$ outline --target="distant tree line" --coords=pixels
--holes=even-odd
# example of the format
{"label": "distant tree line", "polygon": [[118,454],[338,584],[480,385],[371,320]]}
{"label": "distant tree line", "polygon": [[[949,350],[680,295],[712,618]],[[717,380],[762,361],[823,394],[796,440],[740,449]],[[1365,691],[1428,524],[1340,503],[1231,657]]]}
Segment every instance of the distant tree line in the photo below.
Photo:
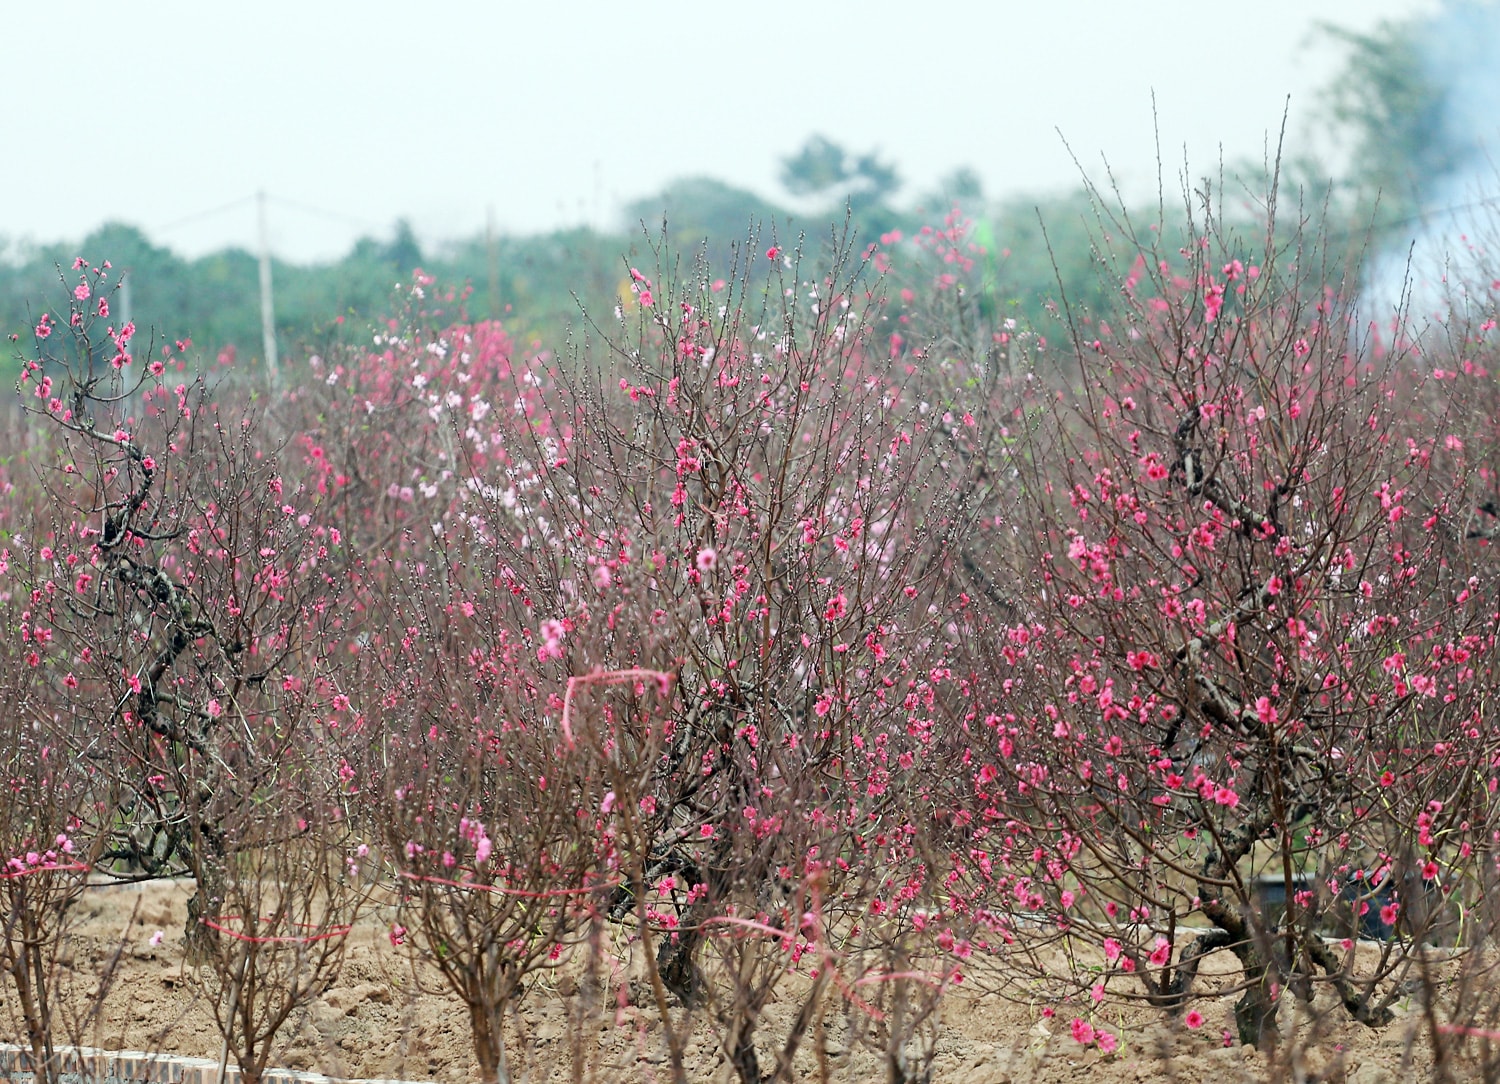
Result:
{"label": "distant tree line", "polygon": [[[804,234],[815,242],[848,221],[863,243],[914,235],[957,209],[973,222],[970,238],[980,249],[975,303],[1041,329],[1055,319],[1061,298],[1077,313],[1101,310],[1110,237],[1122,230],[1183,224],[1196,212],[1190,199],[1136,210],[1084,186],[1042,197],[990,200],[974,170],[958,168],[930,191],[898,201],[904,186],[897,167],[874,150],[852,150],[818,134],[781,161],[780,181],[791,201],[783,204],[709,176],[686,177],[626,206],[614,229],[572,228],[534,236],[470,237],[424,251],[406,222],[398,221],[387,238],[362,237],[342,259],[310,266],[274,261],[276,330],[283,354],[358,332],[388,312],[392,288],[419,266],[444,284],[468,288],[464,307],[471,318],[502,318],[519,341],[560,342],[566,328],[630,303],[629,268],[651,245],[688,259],[700,252],[726,275],[753,253],[744,244],[753,233],[760,252],[774,238],[784,249]],[[1282,162],[1282,192],[1301,192],[1303,216],[1337,216],[1318,234],[1344,243],[1342,251],[1317,255],[1356,262],[1369,247],[1396,237],[1445,178],[1473,159],[1472,136],[1461,131],[1463,81],[1434,65],[1455,29],[1473,33],[1475,20],[1496,19],[1471,3],[1451,3],[1436,14],[1382,25],[1368,35],[1327,28],[1348,50],[1347,65],[1324,99],[1326,123],[1352,146],[1351,166],[1338,178],[1315,161]],[[79,240],[30,246],[0,240],[0,331],[20,335],[36,320],[25,299],[50,295],[59,271],[77,256],[109,260],[126,271],[128,313],[145,333],[158,326],[185,329],[201,362],[254,366],[262,350],[256,255],[234,247],[189,260],[155,243],[137,227],[111,222]],[[1204,187],[1226,187],[1220,206],[1233,207],[1233,174],[1255,174],[1272,163],[1230,164]],[[5,357],[0,369],[8,384],[13,360]],[[1262,190],[1257,176],[1245,190]]]}

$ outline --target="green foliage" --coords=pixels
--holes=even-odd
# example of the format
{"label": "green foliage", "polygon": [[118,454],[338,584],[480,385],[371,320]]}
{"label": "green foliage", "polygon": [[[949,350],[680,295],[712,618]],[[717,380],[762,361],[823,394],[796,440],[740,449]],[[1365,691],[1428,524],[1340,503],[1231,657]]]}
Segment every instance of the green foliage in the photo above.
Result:
{"label": "green foliage", "polygon": [[1351,171],[1360,188],[1369,194],[1380,193],[1389,216],[1400,216],[1416,210],[1429,179],[1446,174],[1456,166],[1455,153],[1444,136],[1445,92],[1432,78],[1424,62],[1421,46],[1422,19],[1382,22],[1367,35],[1328,25],[1327,34],[1348,46],[1350,53],[1341,73],[1328,90],[1329,115],[1353,140]]}
{"label": "green foliage", "polygon": [[660,193],[631,202],[623,214],[628,232],[636,236],[655,235],[665,222],[670,246],[680,252],[693,253],[706,244],[710,265],[718,274],[729,275],[735,247],[753,231],[766,237],[790,237],[796,224],[792,214],[786,209],[751,192],[708,177],[692,177],[674,182]]}
{"label": "green foliage", "polygon": [[[470,319],[502,319],[521,344],[561,343],[567,328],[607,318],[616,305],[633,305],[628,267],[704,253],[714,276],[731,278],[738,268],[760,283],[773,268],[762,252],[774,242],[790,250],[804,233],[814,248],[846,216],[860,247],[900,234],[914,239],[925,226],[940,226],[955,204],[971,219],[977,274],[967,286],[968,301],[990,325],[1011,318],[1049,338],[1060,337],[1063,302],[1082,320],[1107,307],[1108,253],[1096,250],[1092,237],[1107,236],[1087,188],[1035,199],[1015,198],[988,207],[976,172],[961,168],[946,177],[910,211],[878,201],[848,202],[823,214],[799,215],[755,193],[708,177],[685,178],[626,206],[620,233],[578,228],[529,237],[472,237],[424,254],[408,224],[398,221],[391,239],[361,238],[341,260],[311,266],[273,262],[277,335],[285,356],[327,349],[330,339],[363,335],[369,324],[390,315],[393,290],[418,264],[444,286],[469,286],[460,306]],[[215,359],[229,346],[240,367],[252,372],[261,351],[257,257],[241,249],[228,249],[188,261],[152,243],[137,229],[115,223],[74,244],[32,249],[0,248],[0,325],[6,333],[26,334],[36,318],[23,299],[55,295],[59,268],[68,269],[75,255],[109,259],[128,272],[130,313],[146,338],[151,328],[170,327],[193,340],[193,357]],[[852,157],[829,142],[813,140],[806,171],[808,177],[879,175],[866,156]],[[744,244],[751,235],[759,240],[753,252]]]}
{"label": "green foliage", "polygon": [[422,252],[414,234],[409,220],[402,218],[397,220],[394,239],[384,247],[383,256],[401,276],[406,276],[424,263]]}
{"label": "green foliage", "polygon": [[997,205],[987,225],[993,239],[986,279],[993,282],[995,312],[1018,317],[1024,324],[1050,336],[1056,334],[1060,308],[1064,302],[1081,316],[1104,311],[1112,294],[1094,246],[1094,238],[1103,232],[1091,193],[1081,188],[1068,193],[1031,199],[1018,197]]}
{"label": "green foliage", "polygon": [[847,180],[849,175],[845,149],[821,135],[813,135],[798,152],[783,161],[780,178],[783,185],[791,194],[800,196],[817,195]]}
{"label": "green foliage", "polygon": [[940,179],[935,190],[927,196],[924,202],[934,209],[943,208],[955,204],[971,208],[982,206],[986,202],[982,178],[971,166],[961,166]]}
{"label": "green foliage", "polygon": [[1354,194],[1356,207],[1375,222],[1377,238],[1405,248],[1416,225],[1418,234],[1445,213],[1458,212],[1455,233],[1473,233],[1480,222],[1468,213],[1495,189],[1494,141],[1500,133],[1493,107],[1500,93],[1500,72],[1493,60],[1494,43],[1500,32],[1500,7],[1471,0],[1446,0],[1435,10],[1400,21],[1385,21],[1367,35],[1325,26],[1326,33],[1349,50],[1343,69],[1326,94],[1330,119],[1351,144],[1351,159],[1346,188]]}
{"label": "green foliage", "polygon": [[884,205],[901,184],[895,165],[880,160],[874,152],[852,154],[822,135],[811,136],[799,151],[783,160],[780,178],[783,185],[792,195],[831,198],[838,203],[846,203],[857,211],[864,208]]}
{"label": "green foliage", "polygon": [[[133,320],[142,332],[138,354],[143,354],[152,329],[171,328],[175,337],[192,340],[195,356],[214,358],[229,346],[243,359],[257,358],[262,353],[258,258],[242,249],[230,248],[189,260],[154,244],[136,227],[109,222],[78,242],[28,249],[12,245],[0,250],[0,331],[24,336],[41,312],[29,309],[26,299],[55,295],[59,273],[67,280],[74,256],[108,260],[123,273],[125,287],[111,298],[112,320]],[[416,266],[422,255],[408,224],[399,221],[391,243],[362,239],[342,261],[308,266],[273,261],[277,336],[283,348],[300,346],[321,336],[326,322],[338,316],[361,324],[386,313],[393,287]],[[0,366],[0,378],[7,386],[17,377],[15,358],[8,352]],[[152,349],[171,345],[157,341]]]}
{"label": "green foliage", "polygon": [[442,283],[470,283],[473,293],[468,302],[469,312],[476,318],[503,319],[516,340],[526,345],[538,339],[552,344],[560,340],[562,329],[579,321],[579,304],[592,313],[611,308],[624,288],[628,294],[628,277],[622,254],[629,258],[626,242],[622,238],[581,227],[538,236],[487,238],[481,235],[453,244],[425,268]]}
{"label": "green foliage", "polygon": [[[657,257],[646,250],[666,223],[666,252],[691,257],[703,249],[715,274],[727,277],[748,257],[757,278],[770,268],[759,252],[748,253],[743,242],[751,233],[789,245],[805,230],[815,243],[845,211],[801,218],[771,200],[711,178],[685,178],[626,207],[626,231],[612,234],[581,228],[528,237],[472,237],[424,255],[408,227],[398,223],[393,241],[363,238],[340,260],[311,266],[273,261],[277,333],[284,353],[323,348],[330,333],[353,334],[388,314],[394,285],[408,277],[415,260],[441,283],[471,286],[464,308],[474,318],[503,319],[520,342],[560,342],[565,328],[580,323],[580,307],[596,320],[629,298],[628,266]],[[145,337],[152,328],[168,327],[193,341],[193,356],[213,359],[229,346],[241,365],[254,365],[261,351],[257,257],[241,249],[226,249],[190,261],[152,243],[136,228],[112,223],[73,245],[0,249],[0,325],[7,334],[27,334],[38,313],[29,313],[24,299],[54,295],[59,272],[77,255],[109,259],[128,272],[130,313]],[[986,217],[977,176],[960,170],[927,198],[930,208],[917,213],[872,203],[846,209],[857,236],[868,244],[897,229],[910,234],[941,217],[955,200],[979,218],[976,236],[984,248],[980,305],[992,316],[1018,316],[1034,327],[1056,322],[1050,305],[1061,297],[1059,274],[1069,301],[1091,308],[1098,302],[1099,281],[1087,242],[1090,205],[1082,191],[1037,201],[1011,200]],[[6,357],[0,379],[15,380],[13,356]],[[1053,242],[1057,267],[1048,253],[1038,215]],[[121,297],[112,304],[120,317]]]}
{"label": "green foliage", "polygon": [[[471,318],[504,318],[521,341],[561,342],[565,328],[580,322],[579,305],[594,319],[629,299],[628,266],[644,261],[665,222],[665,252],[683,256],[703,250],[714,273],[729,278],[748,254],[757,277],[769,269],[742,245],[748,235],[790,249],[802,233],[816,240],[847,217],[861,243],[938,224],[954,205],[974,221],[972,237],[983,250],[969,300],[991,319],[1013,316],[1045,335],[1056,326],[1062,301],[1085,318],[1106,308],[1110,234],[1126,222],[1103,223],[1085,184],[1069,192],[989,203],[979,175],[967,166],[954,170],[906,209],[891,202],[901,183],[896,167],[873,151],[856,152],[819,133],[781,161],[780,180],[790,194],[822,204],[817,213],[796,214],[773,200],[709,176],[686,177],[627,205],[616,230],[577,228],[528,237],[470,237],[424,253],[408,221],[398,220],[388,238],[362,237],[342,259],[306,266],[274,262],[277,336],[284,353],[324,341],[337,321],[343,335],[389,314],[392,288],[419,266],[446,285],[469,284],[464,307]],[[1453,200],[1457,182],[1483,164],[1484,110],[1493,96],[1495,75],[1483,56],[1496,24],[1495,9],[1462,0],[1446,0],[1436,12],[1381,24],[1367,33],[1326,25],[1323,31],[1348,49],[1344,66],[1322,102],[1326,117],[1349,140],[1353,153],[1343,179],[1313,161],[1281,165],[1280,191],[1301,194],[1295,212],[1323,247],[1300,255],[1356,274],[1376,222],[1375,246],[1428,210],[1427,203]],[[226,346],[247,363],[261,354],[258,269],[254,254],[233,248],[189,260],[153,243],[136,227],[110,222],[76,243],[27,245],[0,238],[0,333],[24,336],[38,317],[26,299],[53,296],[59,274],[78,254],[126,269],[129,290],[112,301],[114,318],[133,317],[146,339],[155,327],[192,339],[195,356],[215,358]],[[1237,169],[1247,191],[1263,191],[1269,163]],[[1174,231],[1192,211],[1168,204],[1161,228]],[[12,351],[0,363],[0,387],[17,376]],[[1138,225],[1160,217],[1154,206],[1132,217]],[[1253,220],[1266,211],[1249,199],[1242,212]],[[1232,175],[1228,200],[1219,204],[1235,214]]]}

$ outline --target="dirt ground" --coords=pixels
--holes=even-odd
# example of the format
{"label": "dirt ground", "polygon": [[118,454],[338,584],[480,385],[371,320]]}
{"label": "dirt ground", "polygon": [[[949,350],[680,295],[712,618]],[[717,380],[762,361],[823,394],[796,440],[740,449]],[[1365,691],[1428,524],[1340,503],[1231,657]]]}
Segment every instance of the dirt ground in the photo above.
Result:
{"label": "dirt ground", "polygon": [[[1365,1084],[1427,1077],[1420,1006],[1405,1002],[1395,1023],[1377,1032],[1349,1022],[1331,1006],[1316,1044],[1297,1068],[1239,1045],[1226,1045],[1225,1030],[1233,1030],[1232,997],[1200,1003],[1204,1023],[1193,1031],[1144,1010],[1105,1007],[1094,1019],[1120,1038],[1114,1053],[1081,1047],[1071,1035],[1069,1010],[1047,1018],[1041,1007],[959,989],[945,998],[933,1061],[933,1080],[963,1084],[1089,1080],[1093,1084],[1165,1080],[1222,1084],[1244,1080],[1323,1079]],[[414,973],[410,961],[388,941],[390,916],[374,912],[353,932],[342,974],[312,1007],[283,1030],[274,1064],[344,1077],[460,1082],[476,1079],[466,1013],[458,1000],[440,991],[436,976]],[[82,992],[123,942],[125,946],[102,1009],[73,1036],[87,1045],[218,1058],[222,1044],[200,982],[184,961],[181,941],[189,886],[178,883],[91,887],[82,901],[66,960],[81,979],[66,1008],[72,1016],[89,1000]],[[610,989],[589,998],[566,973],[549,973],[531,987],[521,1002],[522,1030],[509,1042],[515,1079],[535,1081],[665,1081],[668,1069],[659,1021],[639,979],[621,966]],[[821,1060],[810,1036],[796,1063],[799,1079],[857,1081],[889,1079],[881,1053],[849,1032],[848,1016],[836,1007],[826,1015]],[[731,1081],[715,1032],[700,1024],[688,1038],[686,1065],[691,1081]],[[785,1026],[796,1005],[770,1004],[765,1031]],[[1288,1015],[1287,1028],[1305,1027]]]}

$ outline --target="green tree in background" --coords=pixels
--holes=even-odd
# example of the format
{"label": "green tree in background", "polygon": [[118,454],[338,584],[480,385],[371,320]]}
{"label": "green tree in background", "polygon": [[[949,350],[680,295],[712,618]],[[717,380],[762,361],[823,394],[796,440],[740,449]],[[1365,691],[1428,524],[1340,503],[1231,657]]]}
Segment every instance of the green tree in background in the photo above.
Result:
{"label": "green tree in background", "polygon": [[1415,19],[1397,22],[1385,21],[1367,35],[1328,25],[1324,31],[1348,47],[1349,55],[1340,76],[1331,85],[1328,98],[1330,119],[1352,139],[1351,177],[1364,195],[1380,194],[1389,218],[1414,213],[1431,178],[1449,173],[1458,163],[1444,133],[1445,92],[1429,76],[1420,47],[1420,21]]}
{"label": "green tree in background", "polygon": [[731,248],[742,241],[753,231],[768,238],[773,234],[782,238],[788,237],[794,228],[794,217],[788,210],[747,190],[707,177],[693,177],[675,181],[660,193],[633,201],[626,206],[623,217],[627,232],[635,237],[657,233],[665,222],[670,244],[679,251],[693,251],[706,244],[711,265],[727,274],[732,255]]}
{"label": "green tree in background", "polygon": [[823,135],[813,135],[796,153],[782,160],[780,179],[787,191],[796,196],[832,198],[839,203],[846,203],[857,213],[869,208],[885,205],[902,184],[895,166],[883,161],[873,152],[852,154]]}
{"label": "green tree in background", "polygon": [[490,238],[481,235],[448,245],[426,265],[439,282],[455,285],[469,283],[475,292],[466,305],[472,317],[503,320],[515,341],[527,347],[534,341],[556,346],[568,328],[580,322],[580,305],[595,318],[609,311],[618,298],[622,282],[629,282],[625,261],[631,258],[632,238],[579,227],[540,235]]}
{"label": "green tree in background", "polygon": [[[399,219],[387,235],[360,238],[342,258],[307,266],[274,261],[277,336],[284,354],[291,359],[334,334],[364,334],[367,325],[390,312],[393,289],[420,265],[444,284],[472,289],[461,303],[469,317],[504,319],[519,342],[558,345],[584,312],[594,321],[629,303],[628,267],[650,263],[663,239],[669,256],[689,257],[703,248],[714,272],[727,277],[748,236],[789,249],[804,233],[814,246],[848,219],[860,244],[910,245],[923,226],[939,227],[956,204],[967,219],[980,273],[965,285],[975,312],[991,322],[1015,318],[1043,335],[1057,337],[1063,304],[1085,318],[1105,308],[1101,275],[1113,226],[1084,182],[1067,191],[993,201],[973,168],[956,168],[906,206],[894,203],[902,182],[895,164],[818,133],[780,161],[780,182],[806,212],[711,176],[684,177],[627,204],[611,229],[572,228],[534,236],[474,236],[423,249],[409,221]],[[1358,262],[1386,244],[1393,248],[1432,207],[1474,198],[1458,190],[1479,164],[1495,174],[1485,135],[1496,127],[1500,66],[1489,64],[1484,52],[1500,35],[1500,6],[1449,0],[1434,12],[1359,32],[1326,26],[1324,30],[1348,50],[1344,66],[1321,103],[1326,121],[1347,140],[1352,154],[1342,175],[1309,158],[1279,163],[1284,210],[1308,222],[1323,249],[1299,254],[1358,279]],[[195,356],[210,368],[226,346],[250,372],[261,350],[257,260],[252,253],[233,247],[190,260],[155,244],[136,227],[111,222],[76,243],[31,245],[0,240],[0,331],[21,335],[36,321],[27,299],[54,296],[58,273],[80,254],[127,270],[129,293],[115,303],[116,315],[133,317],[146,339],[153,327],[193,339]],[[1219,206],[1250,221],[1266,211],[1249,199],[1236,204],[1236,173],[1246,192],[1263,192],[1270,163],[1254,163],[1213,179]],[[1127,217],[1174,234],[1191,209],[1171,193]],[[14,356],[0,360],[0,381],[14,380]],[[771,267],[761,258],[751,272],[764,276]]]}
{"label": "green tree in background", "polygon": [[936,188],[926,199],[927,206],[933,211],[939,211],[953,204],[976,209],[983,207],[985,200],[984,184],[980,176],[971,166],[961,166],[941,178]]}
{"label": "green tree in background", "polygon": [[424,263],[422,251],[417,241],[409,220],[401,217],[396,223],[393,240],[385,247],[384,255],[387,261],[391,263],[398,273],[404,276]]}
{"label": "green tree in background", "polygon": [[1449,0],[1436,10],[1401,21],[1384,21],[1366,35],[1326,25],[1323,31],[1349,50],[1343,69],[1328,89],[1326,107],[1334,129],[1350,142],[1351,157],[1347,183],[1365,208],[1380,200],[1376,223],[1405,224],[1405,220],[1487,197],[1497,186],[1497,146],[1500,142],[1500,65],[1494,64],[1494,43],[1500,39],[1500,6],[1468,0]]}

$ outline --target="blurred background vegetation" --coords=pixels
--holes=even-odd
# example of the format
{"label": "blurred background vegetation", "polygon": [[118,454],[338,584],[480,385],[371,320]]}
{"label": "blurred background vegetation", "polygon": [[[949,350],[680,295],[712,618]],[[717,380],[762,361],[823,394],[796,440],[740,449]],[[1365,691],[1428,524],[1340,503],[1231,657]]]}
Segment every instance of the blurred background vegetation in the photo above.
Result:
{"label": "blurred background vegetation", "polygon": [[[931,192],[904,193],[899,164],[817,135],[780,164],[786,205],[709,176],[687,177],[628,205],[612,230],[579,228],[533,236],[475,236],[424,248],[405,221],[394,222],[386,236],[362,238],[338,261],[310,266],[274,262],[276,332],[283,354],[318,348],[334,336],[360,334],[389,310],[393,288],[419,266],[442,284],[468,288],[467,316],[503,319],[518,343],[559,343],[583,311],[598,316],[629,300],[629,265],[648,265],[664,228],[667,254],[688,257],[702,249],[716,274],[730,275],[738,248],[753,230],[761,247],[821,235],[847,218],[864,242],[912,238],[959,207],[978,253],[968,287],[981,309],[1038,328],[1054,320],[1062,297],[1077,312],[1099,306],[1104,287],[1092,241],[1117,228],[1122,211],[1140,229],[1153,222],[1167,232],[1189,212],[1167,162],[1164,200],[1133,208],[1105,191],[1103,203],[1081,180],[1077,190],[992,200],[973,170],[958,169]],[[1374,254],[1408,245],[1430,220],[1456,206],[1485,212],[1496,173],[1478,133],[1494,127],[1500,76],[1471,43],[1496,39],[1500,21],[1493,6],[1451,2],[1435,13],[1356,34],[1331,26],[1322,30],[1346,47],[1347,62],[1320,104],[1320,134],[1327,156],[1282,162],[1282,199],[1298,201],[1332,259],[1353,282]],[[24,336],[74,256],[110,260],[128,273],[127,313],[142,328],[193,341],[191,353],[209,362],[255,366],[262,351],[257,254],[230,248],[189,260],[156,243],[134,226],[112,222],[86,237],[30,246],[0,239],[0,331]],[[1268,163],[1226,163],[1211,181],[1223,213],[1255,215]],[[13,379],[14,357],[0,361],[0,378]]]}

